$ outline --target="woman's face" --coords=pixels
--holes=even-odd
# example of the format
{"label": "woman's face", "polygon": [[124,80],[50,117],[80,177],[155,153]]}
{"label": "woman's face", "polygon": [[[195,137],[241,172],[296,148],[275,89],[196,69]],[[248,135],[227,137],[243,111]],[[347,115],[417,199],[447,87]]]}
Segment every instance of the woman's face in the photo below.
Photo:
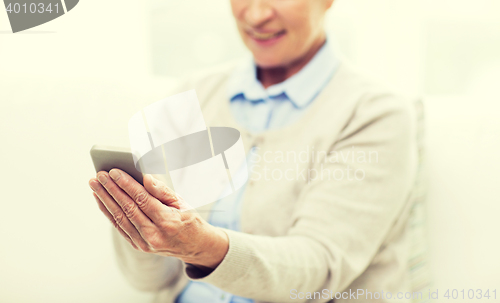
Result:
{"label": "woman's face", "polygon": [[236,21],[239,32],[245,44],[253,54],[256,64],[261,67],[275,67],[288,65],[306,55],[309,50],[324,39],[323,21],[325,13],[334,0],[231,0],[232,11]]}

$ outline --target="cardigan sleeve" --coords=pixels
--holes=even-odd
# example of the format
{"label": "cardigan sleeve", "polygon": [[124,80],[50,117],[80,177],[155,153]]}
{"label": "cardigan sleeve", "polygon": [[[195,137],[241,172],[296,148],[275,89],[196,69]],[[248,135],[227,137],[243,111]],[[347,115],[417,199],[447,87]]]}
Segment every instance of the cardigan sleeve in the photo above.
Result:
{"label": "cardigan sleeve", "polygon": [[[350,171],[350,181],[345,174],[343,180],[315,180],[307,183],[301,192],[293,213],[292,225],[285,236],[272,237],[225,230],[229,238],[229,249],[223,261],[207,276],[192,265],[186,265],[186,273],[190,279],[210,283],[232,294],[262,301],[279,302],[304,302],[308,300],[293,296],[294,292],[316,292],[325,289],[335,292],[342,291],[364,272],[390,232],[392,226],[407,203],[416,170],[415,115],[409,101],[397,96],[382,94],[372,95],[357,104],[339,139],[333,138],[331,148],[320,169]],[[354,152],[372,156],[372,161],[358,161],[347,163],[338,160],[338,154]],[[331,299],[322,298],[308,302],[327,302]]]}
{"label": "cardigan sleeve", "polygon": [[117,230],[113,226],[113,240],[118,266],[120,270],[130,284],[135,288],[142,291],[155,292],[168,287],[174,283],[182,272],[182,263],[179,259],[172,257],[166,257],[143,252],[136,250],[119,234]]}

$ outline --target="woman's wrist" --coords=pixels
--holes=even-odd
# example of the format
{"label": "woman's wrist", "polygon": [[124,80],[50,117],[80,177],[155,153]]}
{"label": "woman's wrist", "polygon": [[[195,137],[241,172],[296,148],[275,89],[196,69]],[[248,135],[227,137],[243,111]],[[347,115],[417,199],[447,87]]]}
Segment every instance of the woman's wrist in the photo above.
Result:
{"label": "woman's wrist", "polygon": [[226,233],[222,229],[213,226],[207,223],[204,227],[205,231],[203,233],[202,239],[199,246],[198,252],[195,256],[181,259],[186,263],[190,264],[206,271],[212,271],[222,262],[229,248],[229,239]]}

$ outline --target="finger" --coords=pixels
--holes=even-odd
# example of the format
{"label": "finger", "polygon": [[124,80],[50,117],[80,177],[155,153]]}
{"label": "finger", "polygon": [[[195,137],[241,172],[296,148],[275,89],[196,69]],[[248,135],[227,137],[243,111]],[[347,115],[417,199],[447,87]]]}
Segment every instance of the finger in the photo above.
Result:
{"label": "finger", "polygon": [[136,249],[138,249],[131,239],[128,234],[126,234],[116,222],[113,217],[109,212],[97,195],[93,191],[93,196],[97,202],[98,206],[101,211],[108,219],[117,230],[124,239]]}
{"label": "finger", "polygon": [[142,237],[136,228],[129,220],[121,208],[116,202],[113,197],[111,197],[104,187],[95,179],[91,179],[89,183],[90,186],[108,211],[112,216],[114,220],[126,234],[130,237],[137,247],[144,251],[148,251],[149,246],[146,242]]}
{"label": "finger", "polygon": [[144,213],[138,205],[145,199],[143,194],[140,197],[137,203],[126,193],[112,180],[107,172],[102,171],[97,174],[97,177],[99,181],[118,204],[120,206],[127,217],[137,229],[141,235],[144,235],[144,229],[147,228],[151,229],[155,227],[151,219],[146,215]]}
{"label": "finger", "polygon": [[[163,204],[154,197],[141,185],[126,173],[118,169],[112,169],[109,174],[109,175],[117,185],[134,201],[139,208],[139,211],[143,212],[148,217],[156,224],[164,222],[167,214],[172,212],[171,209]],[[130,220],[134,223],[135,217]]]}
{"label": "finger", "polygon": [[173,207],[177,209],[183,211],[193,208],[187,204],[176,192],[171,189],[165,184],[151,175],[149,174],[145,174],[143,179],[144,181],[144,186],[149,193],[157,199],[169,207]]}

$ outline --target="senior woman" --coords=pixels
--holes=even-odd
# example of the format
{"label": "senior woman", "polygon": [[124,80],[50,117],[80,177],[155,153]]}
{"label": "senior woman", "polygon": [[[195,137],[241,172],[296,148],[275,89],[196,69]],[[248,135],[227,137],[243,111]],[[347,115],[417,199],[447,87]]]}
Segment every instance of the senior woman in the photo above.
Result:
{"label": "senior woman", "polygon": [[114,224],[114,241],[120,267],[128,280],[139,289],[157,292],[156,302],[355,302],[384,302],[384,293],[392,292],[392,302],[408,302],[407,298],[395,296],[409,290],[408,259],[408,222],[417,170],[417,155],[415,118],[411,102],[365,78],[338,60],[332,52],[323,27],[323,19],[334,0],[231,0],[232,10],[241,37],[254,59],[239,65],[225,66],[186,81],[178,90],[196,89],[208,126],[227,126],[239,129],[248,152],[254,151],[249,181],[242,190],[203,208],[208,211],[183,211],[189,201],[185,201],[158,179],[146,174],[143,187],[122,171],[99,172],[90,182],[100,209]]}

